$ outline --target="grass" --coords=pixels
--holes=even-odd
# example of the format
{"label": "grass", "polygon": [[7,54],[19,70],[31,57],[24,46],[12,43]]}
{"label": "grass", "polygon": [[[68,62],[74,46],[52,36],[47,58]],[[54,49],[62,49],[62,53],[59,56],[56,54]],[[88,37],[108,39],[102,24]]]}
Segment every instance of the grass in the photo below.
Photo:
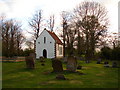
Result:
{"label": "grass", "polygon": [[[65,77],[69,79],[67,80],[56,80],[55,78],[57,74],[55,73],[49,73],[52,71],[51,62],[50,60],[46,60],[45,65],[46,66],[41,66],[40,62],[38,61],[36,61],[36,68],[33,70],[29,70],[25,68],[25,62],[21,62],[7,63],[3,63],[2,65],[3,69],[2,76],[2,82],[3,88],[118,88],[118,68],[107,68],[103,67],[103,64],[96,64],[96,61],[92,61],[91,63],[87,64],[85,62],[81,61],[79,61],[80,65],[81,65],[84,67],[80,70],[76,70],[83,73],[86,75],[80,75],[77,73],[70,73],[64,72]],[[63,64],[64,68],[64,70],[66,69],[65,64]]]}

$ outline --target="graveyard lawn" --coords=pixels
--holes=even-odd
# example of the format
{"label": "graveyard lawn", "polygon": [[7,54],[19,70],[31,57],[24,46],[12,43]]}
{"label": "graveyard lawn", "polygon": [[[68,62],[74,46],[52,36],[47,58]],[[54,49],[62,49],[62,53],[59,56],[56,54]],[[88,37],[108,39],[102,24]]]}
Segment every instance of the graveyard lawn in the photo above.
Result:
{"label": "graveyard lawn", "polygon": [[[25,68],[26,65],[24,61],[22,62],[6,62],[2,63],[2,82],[3,88],[118,88],[118,68],[109,68],[103,67],[103,64],[96,64],[96,61],[92,61],[91,63],[86,64],[85,62],[81,61],[79,61],[80,65],[82,65],[83,66],[81,70],[77,70],[78,72],[83,73],[85,74],[81,75],[77,73],[71,73],[65,72],[63,73],[66,79],[68,80],[58,80],[54,78],[57,76],[57,73],[51,73],[52,69],[51,60],[46,59],[45,66],[41,66],[40,62],[38,61],[35,62],[35,66],[36,66],[34,70],[30,70]],[[64,64],[63,63],[64,69],[64,70],[66,69],[66,65]],[[111,63],[110,61],[110,65],[112,65]]]}

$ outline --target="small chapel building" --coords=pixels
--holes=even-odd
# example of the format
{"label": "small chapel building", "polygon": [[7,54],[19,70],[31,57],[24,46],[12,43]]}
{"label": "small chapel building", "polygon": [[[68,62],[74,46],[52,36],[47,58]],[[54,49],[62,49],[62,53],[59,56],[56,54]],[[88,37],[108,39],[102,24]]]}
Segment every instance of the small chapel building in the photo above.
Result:
{"label": "small chapel building", "polygon": [[63,57],[63,43],[62,42],[54,32],[49,31],[45,29],[44,29],[37,39],[36,42],[36,58],[39,59],[40,57],[49,58],[59,58]]}

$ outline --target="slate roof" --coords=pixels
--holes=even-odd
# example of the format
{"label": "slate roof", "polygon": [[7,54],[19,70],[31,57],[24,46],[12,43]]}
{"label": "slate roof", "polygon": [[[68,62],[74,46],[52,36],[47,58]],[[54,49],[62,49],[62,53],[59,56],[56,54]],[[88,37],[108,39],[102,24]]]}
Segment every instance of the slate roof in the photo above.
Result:
{"label": "slate roof", "polygon": [[64,44],[62,42],[55,33],[50,31],[46,30],[53,38],[56,42],[58,44],[62,44],[60,45]]}

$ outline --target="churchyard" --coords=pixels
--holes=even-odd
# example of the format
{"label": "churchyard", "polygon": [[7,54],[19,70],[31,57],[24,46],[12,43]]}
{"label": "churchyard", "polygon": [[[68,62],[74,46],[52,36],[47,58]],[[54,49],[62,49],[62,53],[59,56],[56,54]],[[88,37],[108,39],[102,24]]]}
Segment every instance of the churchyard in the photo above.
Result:
{"label": "churchyard", "polygon": [[[119,0],[110,0],[109,4],[107,0],[98,0],[98,3],[94,0],[75,0],[75,2],[58,0],[58,2],[48,0],[42,3],[43,0],[30,0],[29,5],[27,0],[23,1],[24,0],[2,0],[2,5],[0,1],[0,4],[3,6],[2,13],[0,16],[0,27],[2,31],[0,46],[2,47],[0,51],[0,63],[2,63],[2,67],[0,68],[2,72],[2,88],[118,88],[119,84],[118,82],[119,78],[119,70],[120,66],[118,65],[120,61],[120,49],[119,36],[119,28],[116,22],[118,20],[116,16],[117,12],[118,11],[116,7]],[[11,5],[10,9],[7,8]],[[114,12],[114,15],[110,15]],[[11,1],[10,3],[6,1]],[[71,8],[68,6],[72,6]]]}
{"label": "churchyard", "polygon": [[[112,61],[108,61],[109,63],[109,67],[105,67],[104,61],[105,62],[107,62],[107,60],[103,61],[103,59],[100,64],[97,64],[97,59],[96,61],[92,61],[89,63],[87,63],[83,60],[77,60],[77,66],[79,66],[79,68],[75,70],[75,69],[70,69],[71,67],[67,66],[70,64],[68,63],[64,63],[62,59],[62,65],[58,62],[56,62],[60,64],[60,66],[58,65],[55,66],[56,61],[54,62],[53,60],[49,59],[45,59],[44,61],[36,60],[35,63],[34,68],[29,69],[29,66],[26,66],[26,62],[25,61],[17,62],[3,62],[2,65],[2,84],[3,88],[118,88],[118,69],[120,68],[113,68],[112,65]],[[56,71],[56,66],[59,67],[63,66],[63,69],[62,69],[57,72]],[[59,77],[59,76],[65,78],[60,80]],[[70,70],[74,70],[71,72],[71,71],[69,73],[69,70]],[[83,67],[80,67],[81,66]]]}

